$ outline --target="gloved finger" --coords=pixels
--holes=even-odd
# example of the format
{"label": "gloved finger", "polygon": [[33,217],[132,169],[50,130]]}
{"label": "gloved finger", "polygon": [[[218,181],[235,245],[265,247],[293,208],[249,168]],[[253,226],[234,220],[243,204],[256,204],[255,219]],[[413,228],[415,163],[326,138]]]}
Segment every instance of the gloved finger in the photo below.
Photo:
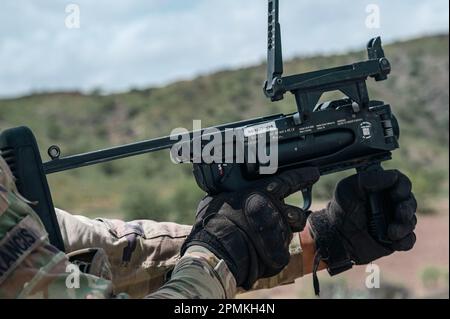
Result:
{"label": "gloved finger", "polygon": [[406,237],[411,233],[414,231],[416,225],[416,221],[413,222],[404,224],[402,223],[391,223],[388,227],[388,237],[393,241],[397,241],[402,239]]}
{"label": "gloved finger", "polygon": [[416,237],[415,233],[410,233],[409,235],[399,241],[393,242],[391,247],[396,251],[407,251],[412,249],[413,248],[416,241]]}
{"label": "gloved finger", "polygon": [[358,180],[360,188],[368,192],[378,192],[386,190],[391,188],[398,182],[399,172],[395,170],[380,170],[378,171],[370,171],[360,172],[358,175]]}
{"label": "gloved finger", "polygon": [[407,223],[411,222],[414,218],[416,213],[417,207],[417,202],[413,194],[411,193],[409,198],[406,200],[400,202],[396,205],[395,210],[395,216],[394,216],[396,221],[402,223]]}
{"label": "gloved finger", "polygon": [[290,227],[292,232],[299,232],[303,230],[305,228],[306,224],[307,218],[310,212],[306,212],[300,208],[298,207],[286,204],[283,204],[281,208],[282,212],[286,219]]}
{"label": "gloved finger", "polygon": [[262,181],[258,186],[262,188],[266,191],[271,194],[278,199],[283,199],[290,195],[299,191],[305,188],[310,187],[317,182],[320,176],[320,173],[318,169],[314,167],[309,167],[307,168],[303,168],[286,171],[276,176],[270,177]]}
{"label": "gloved finger", "polygon": [[343,200],[349,204],[355,204],[355,198],[362,200],[366,200],[367,196],[367,192],[359,187],[359,175],[352,175],[343,179],[337,183],[335,191],[335,195],[339,200],[340,203]]}
{"label": "gloved finger", "polygon": [[[282,268],[289,262],[289,245],[292,238],[292,233],[286,220],[280,211],[278,205],[274,205],[273,201],[264,194],[255,192],[248,196],[244,203],[243,211],[247,222],[249,226],[257,236],[253,236],[253,243],[260,257],[266,265],[271,265],[272,268]],[[230,215],[228,218],[233,219]]]}
{"label": "gloved finger", "polygon": [[397,171],[397,175],[398,177],[397,181],[389,191],[390,198],[395,202],[400,202],[406,200],[410,197],[412,190],[412,184],[408,177],[401,173],[402,172]]}

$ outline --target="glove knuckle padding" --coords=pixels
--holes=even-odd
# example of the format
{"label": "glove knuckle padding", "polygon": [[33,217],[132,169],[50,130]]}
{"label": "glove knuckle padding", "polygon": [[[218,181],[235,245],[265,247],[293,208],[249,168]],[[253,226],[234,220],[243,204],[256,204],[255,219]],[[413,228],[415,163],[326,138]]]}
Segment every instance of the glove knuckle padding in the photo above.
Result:
{"label": "glove knuckle padding", "polygon": [[417,208],[417,203],[415,199],[413,194],[411,193],[409,198],[407,200],[400,202],[396,205],[395,212],[395,218],[398,222],[405,223],[412,223],[415,217],[415,215]]}
{"label": "glove knuckle padding", "polygon": [[392,248],[397,251],[408,251],[412,249],[416,241],[416,237],[415,233],[412,232],[406,237],[400,240],[395,242],[392,244]]}
{"label": "glove knuckle padding", "polygon": [[[395,203],[395,210],[394,219],[388,227],[388,237],[394,241],[398,241],[410,237],[414,230],[417,223],[416,211],[417,209],[417,202],[414,196],[411,191],[410,183],[408,179],[408,183],[404,183],[404,190],[402,190],[395,195],[396,199],[399,200],[402,198],[402,200]],[[405,250],[411,242],[416,242],[411,239],[406,240],[407,245],[401,246],[401,250]],[[398,184],[402,183],[400,178]],[[407,189],[409,193],[405,193]],[[397,195],[401,193],[401,197]],[[393,247],[397,247],[394,244]],[[397,250],[396,248],[393,249]]]}
{"label": "glove knuckle padding", "polygon": [[411,194],[412,190],[412,184],[408,177],[398,171],[394,171],[396,172],[398,177],[396,182],[393,186],[389,193],[392,201],[397,202],[403,201],[409,198]]}
{"label": "glove knuckle padding", "polygon": [[287,224],[279,210],[268,197],[258,193],[253,193],[246,198],[243,206],[243,210],[249,230],[254,233],[249,236],[252,241],[259,256],[262,260],[264,264],[271,268],[268,274],[263,274],[269,276],[280,271],[289,261],[289,254],[287,248],[291,237],[291,233]]}
{"label": "glove knuckle padding", "polygon": [[411,224],[403,224],[391,223],[388,227],[388,236],[391,240],[395,241],[400,240],[404,238],[414,231],[415,226]]}

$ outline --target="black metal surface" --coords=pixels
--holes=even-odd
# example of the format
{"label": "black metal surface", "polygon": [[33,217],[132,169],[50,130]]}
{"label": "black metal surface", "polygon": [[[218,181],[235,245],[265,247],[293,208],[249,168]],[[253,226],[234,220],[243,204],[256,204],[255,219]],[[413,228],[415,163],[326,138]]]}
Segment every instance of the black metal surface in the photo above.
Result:
{"label": "black metal surface", "polygon": [[62,251],[64,251],[64,244],[59,227],[46,177],[43,171],[41,159],[36,141],[32,132],[27,127],[18,127],[3,131],[0,135],[0,155],[5,159],[16,179],[16,185],[20,194],[33,203],[32,208],[38,214],[46,229],[49,235],[50,243]]}
{"label": "black metal surface", "polygon": [[[172,140],[170,136],[164,136],[166,137],[157,138],[139,142],[86,153],[59,158],[54,159],[44,163],[43,167],[45,174],[50,174],[78,168],[130,157],[171,148],[179,140]],[[267,121],[279,118],[283,115],[278,114],[254,119],[241,121],[218,126],[216,128],[221,131],[238,127],[242,127],[256,123]],[[190,138],[192,138],[194,132],[189,132]],[[207,130],[210,128],[206,128],[203,130]]]}

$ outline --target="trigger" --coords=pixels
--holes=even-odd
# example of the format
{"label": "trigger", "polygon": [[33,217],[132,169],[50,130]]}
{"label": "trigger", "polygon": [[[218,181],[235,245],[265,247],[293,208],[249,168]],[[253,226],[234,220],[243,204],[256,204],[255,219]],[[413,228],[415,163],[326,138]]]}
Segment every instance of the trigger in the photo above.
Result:
{"label": "trigger", "polygon": [[309,187],[301,190],[303,198],[303,206],[302,208],[305,212],[309,210],[312,204],[312,187]]}

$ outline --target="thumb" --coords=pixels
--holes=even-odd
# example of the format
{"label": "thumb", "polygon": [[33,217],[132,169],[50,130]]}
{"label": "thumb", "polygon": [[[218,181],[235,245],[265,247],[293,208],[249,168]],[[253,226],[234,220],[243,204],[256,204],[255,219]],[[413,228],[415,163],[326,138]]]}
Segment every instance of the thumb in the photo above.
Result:
{"label": "thumb", "polygon": [[292,232],[299,232],[301,231],[305,228],[306,224],[308,215],[309,217],[310,211],[305,211],[298,207],[286,204],[282,204],[281,211],[284,216],[290,227]]}

